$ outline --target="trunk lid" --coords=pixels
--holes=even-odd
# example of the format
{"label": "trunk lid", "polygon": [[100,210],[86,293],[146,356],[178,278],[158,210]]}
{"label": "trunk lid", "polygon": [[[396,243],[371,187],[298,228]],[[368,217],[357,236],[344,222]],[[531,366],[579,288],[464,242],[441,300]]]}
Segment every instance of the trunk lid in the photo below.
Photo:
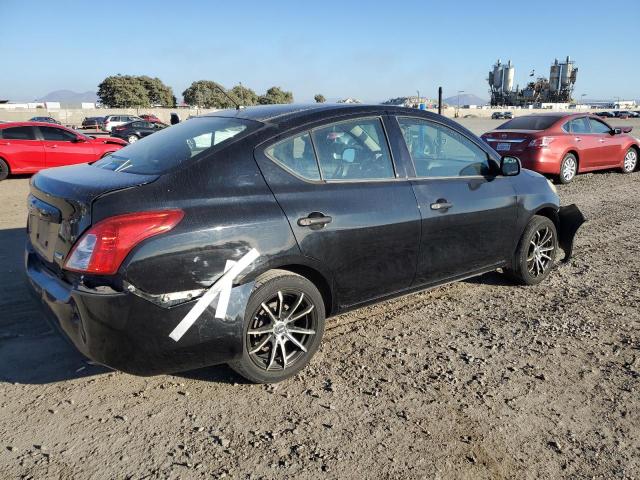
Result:
{"label": "trunk lid", "polygon": [[531,130],[496,130],[483,134],[482,137],[493,149],[502,154],[515,153],[523,152],[528,146],[532,139],[536,137],[539,131]]}
{"label": "trunk lid", "polygon": [[91,225],[91,210],[93,201],[107,193],[149,183],[157,179],[158,175],[143,175],[112,171],[85,165],[77,165],[43,170],[32,178],[28,200],[28,235],[32,246],[48,267],[57,272],[61,269],[71,248],[80,235]]}

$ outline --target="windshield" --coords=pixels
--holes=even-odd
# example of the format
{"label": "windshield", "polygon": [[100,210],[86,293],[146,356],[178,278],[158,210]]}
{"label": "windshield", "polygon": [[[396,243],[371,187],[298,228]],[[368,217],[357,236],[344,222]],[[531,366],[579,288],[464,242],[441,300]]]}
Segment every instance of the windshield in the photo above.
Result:
{"label": "windshield", "polygon": [[215,117],[198,117],[164,129],[126,147],[94,163],[95,167],[116,171],[124,171],[128,173],[147,174],[161,174],[177,166],[183,162],[205,151],[224,143],[242,132],[250,132],[260,125],[256,122],[233,118]]}
{"label": "windshield", "polygon": [[524,116],[515,118],[501,125],[496,129],[501,130],[512,129],[515,130],[545,130],[550,127],[562,117],[556,116]]}

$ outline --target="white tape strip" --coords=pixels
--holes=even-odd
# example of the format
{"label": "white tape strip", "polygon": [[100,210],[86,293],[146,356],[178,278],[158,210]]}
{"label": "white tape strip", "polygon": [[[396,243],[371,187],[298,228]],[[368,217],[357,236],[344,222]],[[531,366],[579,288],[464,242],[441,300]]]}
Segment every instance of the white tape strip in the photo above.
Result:
{"label": "white tape strip", "polygon": [[[231,292],[233,285],[233,279],[227,278],[221,281],[225,282],[221,287],[216,308],[215,318],[224,319],[226,316],[226,312],[230,298]],[[225,274],[236,262],[231,260],[227,260],[225,267]]]}
{"label": "white tape strip", "polygon": [[[259,253],[256,249],[252,249],[230,267],[228,263],[225,266],[225,272],[196,303],[188,313],[169,335],[175,342],[179,341],[182,337],[208,307],[215,298],[225,287],[229,287],[229,295],[234,279],[254,261],[259,257]],[[225,302],[228,305],[229,296],[227,296]],[[225,306],[225,315],[226,313],[226,304]],[[218,317],[218,311],[215,316]]]}

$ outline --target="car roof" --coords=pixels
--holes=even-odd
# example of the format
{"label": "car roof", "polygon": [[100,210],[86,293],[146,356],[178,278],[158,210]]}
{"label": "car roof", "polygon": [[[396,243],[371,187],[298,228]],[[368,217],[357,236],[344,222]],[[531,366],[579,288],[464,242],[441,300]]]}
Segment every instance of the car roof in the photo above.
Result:
{"label": "car roof", "polygon": [[254,106],[238,109],[227,109],[205,114],[200,117],[229,117],[283,125],[302,121],[328,118],[335,116],[354,114],[365,114],[380,115],[387,113],[408,115],[444,119],[435,113],[417,109],[379,104],[340,104],[320,103],[318,104],[286,104]]}
{"label": "car roof", "polygon": [[21,122],[10,122],[1,124],[3,128],[21,126],[41,126],[68,129],[62,125],[52,124],[47,122],[29,121],[23,121]]}

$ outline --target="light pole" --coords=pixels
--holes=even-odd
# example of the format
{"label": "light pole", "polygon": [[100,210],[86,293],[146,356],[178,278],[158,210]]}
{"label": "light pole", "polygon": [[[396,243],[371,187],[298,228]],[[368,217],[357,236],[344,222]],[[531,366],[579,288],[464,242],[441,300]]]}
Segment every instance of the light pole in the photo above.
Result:
{"label": "light pole", "polygon": [[455,115],[455,116],[457,119],[459,115],[460,101],[460,94],[465,92],[461,90],[460,89],[457,93],[457,107]]}
{"label": "light pole", "polygon": [[583,104],[584,102],[584,97],[588,94],[584,93],[582,94],[581,95],[580,104]]}

